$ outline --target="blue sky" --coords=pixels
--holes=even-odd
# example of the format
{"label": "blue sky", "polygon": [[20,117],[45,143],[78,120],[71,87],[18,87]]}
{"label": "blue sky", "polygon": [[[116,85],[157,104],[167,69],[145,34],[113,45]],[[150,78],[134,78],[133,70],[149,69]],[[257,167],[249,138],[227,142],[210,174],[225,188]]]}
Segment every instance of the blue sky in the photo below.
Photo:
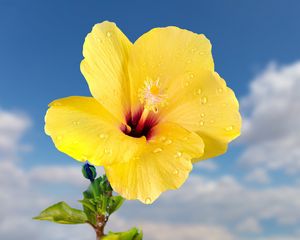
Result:
{"label": "blue sky", "polygon": [[289,1],[289,5],[284,1],[254,1],[242,3],[238,1],[147,1],[143,2],[135,1],[35,1],[26,2],[18,0],[9,1],[1,0],[1,5],[0,30],[1,28],[0,49],[2,57],[0,61],[2,72],[1,80],[0,99],[2,107],[23,109],[33,117],[35,125],[32,138],[39,138],[41,152],[34,152],[30,161],[43,157],[46,161],[43,151],[47,151],[50,158],[58,156],[54,152],[49,140],[43,133],[43,117],[48,103],[54,99],[71,95],[90,95],[84,79],[79,70],[79,64],[82,58],[82,45],[85,37],[95,23],[105,20],[115,21],[131,40],[135,41],[139,36],[153,27],[174,25],[200,33],[204,33],[211,41],[213,45],[213,52],[217,70],[228,82],[229,86],[234,89],[239,98],[247,92],[249,80],[272,59],[281,63],[290,62],[297,59],[300,48],[300,34],[295,30],[299,21],[297,1]]}
{"label": "blue sky", "polygon": [[[62,184],[52,182],[48,179],[37,174],[38,167],[51,165],[56,172],[60,165],[68,165],[72,176],[77,176],[73,171],[81,165],[56,150],[49,137],[43,132],[44,118],[48,103],[57,98],[74,95],[90,96],[88,87],[79,69],[79,64],[82,59],[82,45],[85,37],[94,24],[107,20],[115,22],[133,42],[142,34],[154,27],[173,25],[206,35],[212,43],[216,70],[222,75],[241,101],[241,108],[245,118],[244,138],[231,145],[227,154],[194,169],[193,177],[178,194],[182,194],[194,185],[209,189],[215,187],[215,191],[207,197],[218,198],[218,188],[230,188],[222,197],[243,193],[259,202],[258,198],[263,198],[264,204],[272,206],[271,196],[275,195],[277,205],[263,216],[245,212],[231,216],[228,212],[228,219],[218,220],[218,214],[208,220],[186,215],[183,221],[194,225],[199,232],[215,232],[223,235],[224,239],[246,239],[295,240],[299,235],[295,225],[300,223],[300,205],[294,202],[294,215],[289,213],[290,209],[280,199],[280,191],[287,191],[290,196],[300,196],[297,187],[300,182],[300,154],[297,150],[299,129],[297,125],[300,96],[296,91],[299,86],[300,32],[298,31],[300,19],[300,2],[295,0],[243,1],[233,0],[215,1],[156,1],[144,1],[60,0],[44,1],[0,0],[0,68],[1,72],[0,85],[0,141],[2,133],[5,139],[15,134],[12,142],[17,146],[27,147],[32,149],[9,152],[9,158],[23,171],[33,171],[34,179],[42,182],[36,195],[43,196],[46,192],[42,183],[49,185],[49,193],[58,195],[68,189],[72,192],[69,180],[61,178]],[[138,208],[145,216],[134,216],[132,219],[145,221],[145,228],[151,228],[158,208],[163,209],[170,215],[184,214],[173,210],[188,200],[182,199],[168,207],[168,198],[176,193],[171,193],[156,204],[145,209],[138,203],[128,203],[120,215],[120,219],[127,219],[133,209]],[[1,132],[1,113],[20,119],[19,132],[12,131],[11,135]],[[235,196],[236,206],[232,206],[224,199],[225,209],[237,208],[245,201]],[[175,221],[159,213],[166,229]],[[288,116],[288,127],[278,120]],[[0,221],[0,238],[5,234]],[[260,206],[255,206],[252,211],[261,211]],[[7,151],[0,144],[0,153]],[[213,204],[205,208],[215,209]],[[37,240],[37,235],[28,235]],[[215,203],[220,207],[223,201]],[[206,209],[200,209],[199,214]]]}

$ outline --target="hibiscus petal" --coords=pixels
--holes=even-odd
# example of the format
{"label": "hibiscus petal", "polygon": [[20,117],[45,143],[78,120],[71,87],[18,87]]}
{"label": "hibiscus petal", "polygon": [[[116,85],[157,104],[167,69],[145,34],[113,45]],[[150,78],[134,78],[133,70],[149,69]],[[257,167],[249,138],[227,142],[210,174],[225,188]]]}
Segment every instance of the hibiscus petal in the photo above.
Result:
{"label": "hibiscus petal", "polygon": [[70,97],[56,100],[50,104],[50,107],[45,117],[45,132],[50,135],[57,149],[65,153],[79,161],[88,161],[95,165],[107,165],[118,162],[124,161],[128,161],[139,152],[146,141],[145,137],[139,138],[133,138],[126,135],[120,130],[120,123],[102,106],[94,98],[88,97]]}
{"label": "hibiscus petal", "polygon": [[83,50],[84,59],[81,63],[81,71],[86,79],[92,94],[103,106],[122,122],[124,121],[124,112],[128,111],[130,106],[129,101],[130,99],[129,94],[127,66],[128,57],[128,53],[132,45],[128,39],[114,23],[105,21],[105,22],[95,25],[92,30],[87,36],[84,43]]}
{"label": "hibiscus petal", "polygon": [[202,157],[197,160],[200,160],[210,158],[224,153],[227,149],[227,144],[240,135],[241,127],[241,117],[239,111],[239,104],[232,90],[226,86],[225,81],[216,73],[209,71],[205,71],[201,70],[194,73],[194,78],[189,85],[178,89],[176,93],[176,98],[171,102],[163,114],[163,121],[171,121],[176,123],[191,131],[196,132],[202,137],[205,145],[205,151]]}
{"label": "hibiscus petal", "polygon": [[159,197],[162,192],[169,189],[177,189],[185,182],[192,168],[191,159],[199,157],[203,154],[204,145],[200,136],[194,133],[188,131],[178,125],[171,123],[164,123],[156,126],[153,130],[153,137],[145,144],[144,149],[130,161],[106,166],[105,170],[113,189],[127,199],[138,199],[144,203],[149,204]]}
{"label": "hibiscus petal", "polygon": [[196,34],[192,32],[175,27],[168,27],[164,28],[155,28],[141,36],[134,44],[130,53],[129,60],[129,68],[131,91],[132,107],[135,109],[139,103],[138,89],[141,89],[148,78],[154,81],[159,79],[162,89],[165,89],[169,99],[173,96],[168,92],[171,90],[178,87],[178,83],[174,81],[176,79],[184,73],[192,71],[196,69],[214,69],[214,65],[211,52],[211,45],[208,39],[202,34]]}

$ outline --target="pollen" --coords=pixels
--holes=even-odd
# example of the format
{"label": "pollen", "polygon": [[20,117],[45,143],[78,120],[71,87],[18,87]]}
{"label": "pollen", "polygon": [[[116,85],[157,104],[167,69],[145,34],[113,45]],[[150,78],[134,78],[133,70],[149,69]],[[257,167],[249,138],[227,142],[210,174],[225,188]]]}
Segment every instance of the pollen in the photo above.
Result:
{"label": "pollen", "polygon": [[160,94],[159,93],[159,89],[156,85],[152,85],[154,86],[151,86],[150,90],[151,94],[156,95]]}
{"label": "pollen", "polygon": [[157,113],[158,112],[160,107],[164,106],[166,103],[166,94],[164,93],[164,89],[162,89],[159,78],[155,81],[151,79],[147,78],[144,83],[143,87],[140,88],[138,93],[139,95],[140,102],[144,105],[144,108],[155,113]]}

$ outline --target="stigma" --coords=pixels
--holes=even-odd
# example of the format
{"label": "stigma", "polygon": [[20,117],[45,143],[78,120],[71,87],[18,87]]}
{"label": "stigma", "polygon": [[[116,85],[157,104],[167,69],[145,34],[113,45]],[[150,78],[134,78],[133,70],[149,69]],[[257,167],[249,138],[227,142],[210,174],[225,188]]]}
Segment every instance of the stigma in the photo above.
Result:
{"label": "stigma", "polygon": [[163,107],[166,103],[166,94],[164,94],[164,91],[161,86],[159,78],[156,78],[158,79],[154,81],[151,79],[147,78],[144,83],[143,87],[140,88],[138,93],[139,99],[141,103],[146,111],[153,111],[154,113],[158,113],[160,107]]}

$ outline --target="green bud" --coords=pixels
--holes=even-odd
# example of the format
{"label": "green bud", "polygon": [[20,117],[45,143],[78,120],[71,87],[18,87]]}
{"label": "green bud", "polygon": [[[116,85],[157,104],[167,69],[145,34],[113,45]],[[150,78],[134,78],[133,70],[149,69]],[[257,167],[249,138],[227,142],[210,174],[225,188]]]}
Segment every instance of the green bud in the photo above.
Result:
{"label": "green bud", "polygon": [[90,163],[85,163],[82,168],[82,173],[85,178],[91,180],[89,181],[93,182],[97,175],[96,168],[92,165],[88,164]]}

